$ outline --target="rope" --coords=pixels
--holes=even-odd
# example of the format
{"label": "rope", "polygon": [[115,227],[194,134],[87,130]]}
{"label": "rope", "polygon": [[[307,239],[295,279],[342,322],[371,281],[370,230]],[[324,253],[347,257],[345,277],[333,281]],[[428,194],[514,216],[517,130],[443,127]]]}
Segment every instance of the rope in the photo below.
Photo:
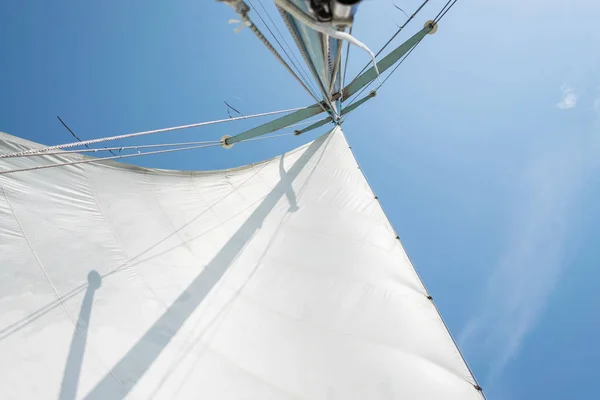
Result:
{"label": "rope", "polygon": [[[161,154],[204,148],[221,146],[222,142],[215,142],[217,143],[204,144],[193,146],[170,149],[151,151],[141,153],[121,155],[72,161],[46,165],[42,165],[12,170],[0,171],[0,175],[4,175],[12,173],[31,171],[50,168],[76,165],[101,162],[112,160],[137,157],[149,155]],[[269,139],[286,136],[294,135],[294,133],[287,133],[285,134],[257,137],[238,142],[240,143],[252,141]]]}
{"label": "rope", "polygon": [[[413,14],[407,19],[403,25],[399,27],[397,31],[392,36],[382,47],[375,55],[375,57],[379,56],[384,50],[408,24],[422,9],[430,0],[425,0]],[[356,76],[359,76],[366,70],[370,63],[367,63],[362,69]]]}
{"label": "rope", "polygon": [[[383,85],[392,75],[396,70],[407,58],[421,42],[424,39],[422,39],[414,45],[398,63],[392,70],[388,76],[384,79],[376,89],[379,90]],[[434,20],[434,24],[439,22],[448,12],[455,5],[458,0],[449,0],[446,4],[438,14]],[[370,84],[364,87],[357,93],[350,98],[348,106],[352,105],[359,97],[361,93],[363,93],[370,85]],[[426,4],[428,0],[417,10],[417,11],[413,16]],[[344,118],[342,122],[346,119]],[[387,42],[389,43],[391,40]]]}
{"label": "rope", "polygon": [[[257,8],[252,4],[251,0],[247,0],[254,9],[256,13],[267,29],[270,33],[297,70],[301,74],[303,79],[310,84],[313,96],[316,97],[317,89],[315,89],[314,84],[308,76],[303,68],[300,67],[302,64],[298,59],[285,39],[283,35],[266,9],[261,0],[257,0],[269,20],[281,38],[285,46],[285,48],[263,18]],[[289,53],[285,50],[288,49]]]}
{"label": "rope", "polygon": [[317,71],[311,66],[312,62],[305,49],[302,39],[300,39],[295,31],[295,27],[290,19],[292,17],[284,10],[277,6],[277,9],[289,31],[297,47],[300,54],[303,58],[319,87],[323,96],[323,100],[331,110],[326,112],[333,118],[338,119],[337,110],[327,92],[320,79]]}
{"label": "rope", "polygon": [[222,142],[215,140],[211,141],[196,141],[190,142],[170,143],[158,144],[142,145],[126,146],[106,148],[93,148],[77,150],[70,150],[51,152],[38,153],[34,154],[28,154],[17,157],[30,157],[52,155],[57,155],[79,153],[94,153],[104,151],[108,151],[113,152],[111,151],[133,150],[148,148],[167,147],[186,146],[190,145],[207,144],[219,144]]}
{"label": "rope", "polygon": [[288,71],[292,75],[320,106],[325,112],[329,112],[328,111],[321,102],[310,90],[298,76],[291,68],[287,63],[273,47],[270,43],[266,38],[254,24],[246,17],[249,22],[249,29],[255,34],[280,62]]}
{"label": "rope", "polygon": [[[379,85],[375,90],[378,91],[397,69],[407,58],[421,42],[424,39],[421,39],[410,49],[396,65],[392,70],[386,77]],[[353,104],[368,87],[370,85],[367,85],[358,92],[352,96],[349,101],[348,107]]]}
{"label": "rope", "polygon": [[[346,48],[346,55],[344,68],[342,78],[341,84],[340,85],[341,91],[343,94],[343,90],[346,79],[346,74],[349,60],[350,50],[350,44],[348,41]],[[352,32],[353,26],[351,26],[349,30],[349,33],[351,36]]]}
{"label": "rope", "polygon": [[[26,154],[15,157],[30,157],[52,155],[59,155],[79,153],[95,153],[103,151],[108,151],[115,155],[113,151],[131,150],[135,150],[147,148],[168,147],[184,146],[206,144],[221,144],[221,141],[215,140],[210,141],[194,141],[190,142],[168,143],[159,144],[141,145],[125,146],[115,147],[93,148],[74,150],[70,150],[51,152],[47,152],[32,154]],[[319,119],[313,119],[308,121],[304,121],[287,126],[287,128],[302,125],[304,125],[316,122]],[[271,137],[276,137],[280,135],[272,135]],[[256,140],[255,138],[246,140]]]}
{"label": "rope", "polygon": [[226,1],[238,14],[241,18],[245,26],[247,26],[278,60],[287,70],[313,98],[326,113],[328,111],[318,98],[314,95],[297,74],[293,71],[289,65],[281,56],[268,40],[256,26],[248,16],[250,8],[241,0]]}
{"label": "rope", "polygon": [[39,149],[33,149],[21,152],[0,154],[0,158],[11,158],[26,155],[40,153],[48,151],[74,147],[84,145],[93,144],[116,140],[123,139],[171,131],[216,124],[259,117],[297,111],[305,108],[293,108],[295,109],[290,109],[251,115],[224,119],[185,125],[140,132],[108,137],[95,139],[52,146]]}
{"label": "rope", "polygon": [[[396,70],[407,58],[421,42],[423,39],[416,43],[398,63],[392,70],[388,76],[384,79],[376,89],[378,91],[383,85],[392,75]],[[437,24],[450,10],[457,2],[459,0],[449,0],[446,4],[434,19],[434,24]],[[366,90],[369,85],[366,85],[363,89],[351,97],[352,101],[349,103],[349,107],[360,95],[362,93]],[[426,4],[428,0],[417,10],[417,12]]]}
{"label": "rope", "polygon": [[[71,134],[74,137],[79,141],[81,142],[81,140],[66,124],[61,118],[62,117],[58,116],[57,117],[61,123]],[[116,155],[111,150],[110,152],[114,155]],[[90,147],[88,145],[84,145],[88,148]]]}
{"label": "rope", "polygon": [[338,31],[330,26],[329,24],[319,23],[311,18],[302,11],[294,4],[290,3],[289,0],[275,0],[276,4],[281,8],[309,27],[323,34],[351,43],[367,52],[371,56],[377,76],[380,76],[374,54],[366,45],[355,38],[351,35],[345,32]]}
{"label": "rope", "polygon": [[[421,10],[428,2],[430,0],[425,0],[421,5],[387,42],[377,54],[378,56],[391,42],[404,28]],[[391,76],[396,70],[406,59],[410,54],[418,45],[424,39],[422,39],[416,43],[398,63],[392,70],[388,76],[380,83],[376,90],[379,90],[383,85]],[[443,16],[447,13],[458,0],[449,0],[447,3],[438,14],[434,20],[434,24],[439,22]],[[350,105],[369,87],[372,82],[368,85],[364,86],[359,92],[350,97],[351,101]],[[369,64],[368,64],[356,75],[358,76],[367,68]],[[449,7],[447,6],[453,1],[454,1]]]}
{"label": "rope", "polygon": [[159,154],[187,150],[209,147],[221,146],[219,142],[214,144],[201,145],[182,148],[170,149],[153,151],[136,154],[132,154],[113,156],[94,159],[90,159],[73,161],[54,164],[37,166],[19,169],[0,171],[0,175],[3,175],[11,173],[31,171],[35,170],[58,167],[91,163],[112,160],[135,157],[146,155]]}

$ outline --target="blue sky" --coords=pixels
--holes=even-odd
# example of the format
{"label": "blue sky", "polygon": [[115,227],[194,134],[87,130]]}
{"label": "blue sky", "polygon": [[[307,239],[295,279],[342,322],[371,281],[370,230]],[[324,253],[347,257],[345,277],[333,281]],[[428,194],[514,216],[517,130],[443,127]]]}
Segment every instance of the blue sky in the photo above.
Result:
{"label": "blue sky", "polygon": [[[343,128],[362,166],[418,270],[489,399],[589,399],[600,376],[600,347],[596,344],[600,334],[600,206],[600,32],[596,27],[600,9],[599,1],[538,0],[460,0],[434,35],[426,38],[374,99],[349,116]],[[228,117],[223,100],[247,114],[311,105],[311,99],[246,29],[236,35],[227,21],[235,16],[230,8],[213,1],[150,2],[141,0],[92,2],[8,1],[0,3],[0,130],[48,145],[73,141],[55,117],[59,114],[80,137],[85,139]],[[229,151],[210,149],[130,160],[141,165],[180,169],[217,169],[268,158],[304,143],[324,130],[303,137],[275,139],[240,145]],[[377,50],[406,18],[394,9],[390,0],[365,0],[356,21],[355,36]],[[261,121],[251,120],[142,139],[134,143],[215,139],[241,131]],[[407,39],[444,4],[445,0],[434,0],[399,39]],[[358,72],[369,58],[354,48],[348,75]],[[408,12],[417,8],[419,1],[397,0],[397,4]]]}

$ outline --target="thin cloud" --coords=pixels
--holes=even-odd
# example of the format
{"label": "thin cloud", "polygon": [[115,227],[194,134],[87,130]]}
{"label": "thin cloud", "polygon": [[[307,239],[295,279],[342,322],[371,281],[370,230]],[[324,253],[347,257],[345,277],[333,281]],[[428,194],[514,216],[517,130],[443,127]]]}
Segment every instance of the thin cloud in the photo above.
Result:
{"label": "thin cloud", "polygon": [[570,86],[564,85],[561,89],[563,96],[562,100],[555,106],[560,109],[571,109],[575,107],[577,103],[578,96],[574,89]]}
{"label": "thin cloud", "polygon": [[584,141],[575,141],[546,152],[526,168],[519,191],[515,196],[517,204],[512,219],[510,233],[504,252],[490,274],[480,296],[479,309],[468,322],[459,336],[461,346],[487,362],[488,368],[485,385],[491,386],[511,361],[518,355],[523,341],[538,322],[566,265],[565,258],[566,241],[574,211],[574,202],[590,170],[591,161],[582,156],[590,145],[598,149],[598,138],[592,137]]}

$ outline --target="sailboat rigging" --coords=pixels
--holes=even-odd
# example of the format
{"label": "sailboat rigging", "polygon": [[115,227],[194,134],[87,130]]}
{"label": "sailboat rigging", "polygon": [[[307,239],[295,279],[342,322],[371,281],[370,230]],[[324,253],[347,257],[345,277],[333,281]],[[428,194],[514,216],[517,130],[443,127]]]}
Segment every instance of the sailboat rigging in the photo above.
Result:
{"label": "sailboat rigging", "polygon": [[[316,102],[306,107],[244,115],[225,101],[229,118],[45,146],[0,132],[0,261],[5,279],[0,281],[0,373],[11,380],[0,385],[1,399],[55,398],[116,399],[132,398],[299,399],[397,398],[477,400],[485,397],[365,177],[342,131],[344,118],[371,99],[422,41],[438,31],[438,24],[458,0],[450,0],[412,36],[380,58],[381,54],[431,0],[425,0],[376,53],[352,34],[361,0],[273,0],[296,48],[287,44],[260,0],[216,0],[231,7],[239,19],[236,31],[250,30]],[[289,152],[265,161],[221,171],[180,171],[135,167],[116,160],[212,147],[228,149],[243,142],[298,136],[326,125],[331,127],[327,133]],[[109,142],[281,114],[285,114],[248,130],[214,140],[95,147]],[[345,80],[351,47],[368,53],[371,60],[353,79]],[[257,15],[275,42],[254,24],[253,15]],[[22,376],[41,376],[34,386]],[[102,157],[87,156],[108,151],[113,155]],[[73,261],[86,259],[86,265],[75,265]],[[292,132],[271,134],[294,127]]]}

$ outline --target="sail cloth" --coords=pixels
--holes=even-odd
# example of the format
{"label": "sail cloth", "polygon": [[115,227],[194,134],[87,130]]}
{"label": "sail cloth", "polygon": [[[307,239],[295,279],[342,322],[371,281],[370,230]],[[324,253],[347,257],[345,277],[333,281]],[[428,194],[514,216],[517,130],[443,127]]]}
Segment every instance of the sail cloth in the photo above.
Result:
{"label": "sail cloth", "polygon": [[[0,399],[262,399],[481,399],[472,377],[358,166],[339,127],[315,141],[267,161],[227,171],[189,172],[147,169],[113,162],[84,164],[0,176]],[[0,168],[5,169],[85,158],[74,155],[1,159]],[[39,145],[1,133],[0,152],[5,153],[35,148]]]}

